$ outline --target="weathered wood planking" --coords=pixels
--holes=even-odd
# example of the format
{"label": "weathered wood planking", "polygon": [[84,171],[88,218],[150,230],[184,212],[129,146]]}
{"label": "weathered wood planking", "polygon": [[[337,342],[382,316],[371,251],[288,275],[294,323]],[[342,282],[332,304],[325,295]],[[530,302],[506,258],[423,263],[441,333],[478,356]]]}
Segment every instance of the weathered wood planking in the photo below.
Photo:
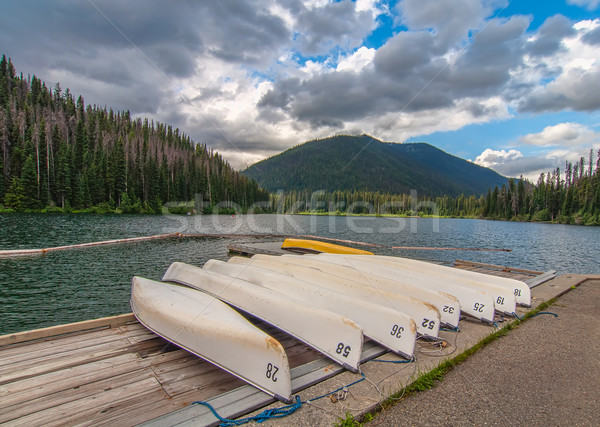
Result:
{"label": "weathered wood planking", "polygon": [[[5,345],[0,346],[0,423],[8,422],[12,425],[94,425],[109,424],[132,425],[147,421],[185,407],[195,400],[212,398],[244,385],[243,381],[156,336],[138,323],[132,323],[131,314],[10,335],[0,338]],[[321,357],[319,353],[291,337],[264,323],[258,322],[260,327],[276,337],[285,347],[292,366],[299,366]]]}

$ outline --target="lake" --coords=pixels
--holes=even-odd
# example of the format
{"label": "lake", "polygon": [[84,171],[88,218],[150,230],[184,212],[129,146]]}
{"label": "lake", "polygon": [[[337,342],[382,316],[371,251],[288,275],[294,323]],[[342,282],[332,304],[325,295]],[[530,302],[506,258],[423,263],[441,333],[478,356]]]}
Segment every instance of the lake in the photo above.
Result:
{"label": "lake", "polygon": [[212,215],[184,216],[0,214],[0,249],[29,249],[178,232],[194,234],[236,234],[245,236],[228,237],[178,238],[52,252],[42,255],[0,259],[0,334],[8,333],[130,312],[129,302],[131,277],[137,275],[159,280],[172,262],[181,261],[201,266],[208,258],[227,260],[227,245],[234,242],[263,241],[268,234],[300,235],[307,234],[390,246],[474,248],[508,248],[511,252],[419,250],[366,249],[379,253],[452,262],[455,258],[545,271],[557,270],[561,273],[600,273],[600,228],[552,224],[508,222],[462,219],[359,217],[297,215]]}

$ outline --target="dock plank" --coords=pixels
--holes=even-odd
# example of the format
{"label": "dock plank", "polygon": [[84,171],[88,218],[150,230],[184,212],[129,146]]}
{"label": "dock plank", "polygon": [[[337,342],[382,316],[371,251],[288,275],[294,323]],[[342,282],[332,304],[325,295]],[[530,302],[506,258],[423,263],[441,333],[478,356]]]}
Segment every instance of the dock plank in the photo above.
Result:
{"label": "dock plank", "polygon": [[0,387],[0,410],[21,401],[26,401],[57,392],[76,385],[82,385],[116,375],[145,367],[142,359],[133,354],[128,353],[116,357],[45,374],[10,383]]}
{"label": "dock plank", "polygon": [[[205,389],[203,390],[191,390],[181,394],[173,398],[166,400],[164,398],[152,399],[153,396],[146,396],[142,399],[133,399],[107,409],[104,413],[96,415],[93,419],[81,424],[81,426],[131,426],[140,424],[149,420],[163,416],[170,413],[184,408],[199,400],[205,400],[214,395],[214,390]],[[221,393],[238,387],[238,378],[229,381],[224,381],[219,385],[223,386],[216,392]]]}
{"label": "dock plank", "polygon": [[62,325],[58,325],[34,330],[15,333],[0,336],[0,347],[7,345],[14,345],[23,342],[30,342],[34,340],[66,334],[74,332],[79,332],[87,330],[92,330],[100,328],[112,328],[123,325],[129,322],[133,322],[137,321],[135,316],[131,313],[121,315],[89,320]]}
{"label": "dock plank", "polygon": [[144,357],[143,353],[150,352],[155,352],[164,346],[164,340],[156,338],[158,340],[147,341],[134,346],[130,345],[125,339],[125,344],[121,341],[116,341],[97,346],[87,347],[73,352],[67,355],[63,353],[55,354],[50,354],[44,358],[39,358],[33,361],[26,360],[19,364],[10,365],[0,370],[0,385],[10,382],[31,377],[42,374],[97,361],[128,353],[137,353]]}
{"label": "dock plank", "polygon": [[72,425],[77,420],[83,421],[92,419],[95,414],[101,413],[112,406],[124,401],[130,400],[132,396],[141,397],[155,392],[162,393],[166,398],[166,394],[156,379],[152,377],[140,381],[109,389],[94,395],[88,396],[62,404],[21,417],[11,422],[11,425],[18,426],[45,425],[45,426]]}
{"label": "dock plank", "polygon": [[24,353],[15,353],[11,355],[7,355],[0,351],[1,358],[0,361],[0,372],[6,367],[16,364],[23,365],[25,359],[31,363],[42,363],[52,355],[67,354],[78,350],[85,351],[86,348],[91,348],[103,346],[110,343],[117,343],[117,345],[122,345],[124,337],[119,334],[114,335],[90,336],[85,337],[81,340],[71,340],[70,341],[57,340],[45,343],[43,346],[35,346],[35,349],[30,349],[24,348]]}
{"label": "dock plank", "polygon": [[4,357],[8,357],[16,354],[25,355],[32,353],[49,349],[53,349],[57,346],[57,339],[60,343],[58,345],[67,345],[76,342],[83,342],[87,340],[91,340],[103,337],[111,337],[118,340],[122,335],[118,328],[104,328],[99,330],[89,331],[85,331],[75,332],[68,334],[38,339],[33,341],[21,342],[17,344],[11,344],[0,347],[0,353],[3,357],[0,364],[4,363]]}
{"label": "dock plank", "polygon": [[187,370],[177,371],[173,372],[182,374],[171,378],[159,377],[164,390],[172,397],[176,396],[190,390],[200,390],[213,389],[219,385],[222,381],[235,382],[239,386],[246,384],[244,381],[219,368],[211,370],[207,370],[194,376],[195,370]]}
{"label": "dock plank", "polygon": [[29,415],[47,410],[76,401],[101,394],[108,390],[122,387],[149,379],[154,379],[154,375],[151,369],[146,368],[124,373],[111,375],[99,380],[85,384],[79,384],[76,379],[70,379],[63,389],[56,390],[52,393],[24,401],[5,407],[0,415],[0,423],[29,416]]}

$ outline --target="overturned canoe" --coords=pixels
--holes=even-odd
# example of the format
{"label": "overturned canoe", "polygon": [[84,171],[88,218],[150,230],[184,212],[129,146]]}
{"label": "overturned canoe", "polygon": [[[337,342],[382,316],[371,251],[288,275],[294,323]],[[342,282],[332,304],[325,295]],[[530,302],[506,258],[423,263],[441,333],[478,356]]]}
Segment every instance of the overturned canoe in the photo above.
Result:
{"label": "overturned canoe", "polygon": [[[492,297],[479,290],[442,281],[437,278],[424,275],[416,278],[406,274],[397,268],[377,264],[368,262],[360,257],[350,257],[342,256],[338,257],[323,255],[319,255],[317,258],[323,257],[324,261],[328,258],[331,258],[331,263],[337,263],[351,267],[353,268],[346,271],[338,270],[337,274],[344,274],[348,279],[362,275],[369,277],[382,276],[392,280],[408,281],[410,283],[420,287],[447,293],[457,298],[460,302],[460,308],[463,313],[489,323],[493,322],[494,318],[494,301]],[[290,255],[281,258],[292,259],[297,263],[307,265],[315,257],[310,256],[305,259],[301,256],[294,257]],[[255,255],[252,259],[259,259],[266,255]]]}
{"label": "overturned canoe", "polygon": [[[294,300],[283,294],[251,283],[241,279],[234,278],[179,262],[175,262],[169,267],[162,280],[176,282],[200,290],[259,318],[286,332],[307,344],[348,369],[357,372],[359,367],[363,341],[362,329],[353,321],[336,313],[307,305]],[[340,343],[347,351],[339,351]]]}
{"label": "overturned canoe", "polygon": [[353,248],[330,243],[313,240],[289,238],[284,240],[281,249],[287,249],[293,251],[307,253],[324,253],[345,254],[368,255],[373,255],[373,253],[368,251]]}
{"label": "overturned canoe", "polygon": [[[460,302],[456,297],[447,293],[417,286],[399,277],[392,279],[376,274],[367,274],[353,268],[348,260],[343,256],[328,257],[324,256],[308,254],[299,259],[293,255],[283,255],[283,257],[288,258],[295,262],[318,269],[356,281],[369,288],[382,291],[392,292],[413,297],[435,306],[439,310],[441,323],[453,328],[457,328],[460,318]],[[330,264],[336,264],[335,267]]]}
{"label": "overturned canoe", "polygon": [[217,299],[196,290],[180,286],[158,282],[135,276],[132,280],[131,301],[131,308],[138,320],[146,327],[161,337],[223,369],[263,391],[285,402],[291,402],[291,382],[287,355],[279,342],[253,325],[233,309]]}
{"label": "overturned canoe", "polygon": [[[492,298],[494,307],[496,311],[507,314],[513,314],[516,310],[516,299],[513,289],[498,285],[486,280],[480,280],[476,281],[451,274],[446,271],[447,267],[440,270],[440,266],[428,262],[407,263],[395,257],[373,256],[375,257],[364,257],[352,255],[344,255],[343,257],[353,265],[360,263],[362,265],[375,265],[376,271],[389,268],[396,277],[403,277],[416,283],[420,283],[424,280],[434,280],[448,287],[453,286],[458,286],[480,291]],[[333,259],[339,255],[323,254],[318,257]]]}
{"label": "overturned canoe", "polygon": [[437,338],[440,326],[440,314],[436,307],[432,305],[408,296],[373,288],[366,287],[356,281],[314,268],[294,263],[295,257],[301,260],[302,256],[288,257],[261,255],[256,255],[250,259],[244,259],[240,257],[230,258],[229,263],[246,263],[282,273],[287,275],[313,284],[320,287],[332,290],[339,294],[359,298],[365,301],[395,310],[399,313],[408,315],[415,321],[417,333],[428,337]]}
{"label": "overturned canoe", "polygon": [[435,275],[440,277],[447,276],[478,285],[484,283],[501,286],[509,289],[514,294],[517,305],[531,306],[531,293],[530,289],[525,282],[510,278],[495,276],[478,272],[470,271],[413,259],[398,257],[377,255],[367,260],[377,263],[381,262],[384,263],[389,261],[402,266]]}
{"label": "overturned canoe", "polygon": [[[411,358],[414,354],[416,335],[416,325],[412,318],[395,310],[335,292],[272,270],[244,264],[214,260],[209,260],[202,268],[233,277],[238,277],[261,286],[283,293],[300,302],[327,309],[349,318],[358,323],[366,336],[404,357]],[[345,352],[347,347],[338,345],[336,351]]]}

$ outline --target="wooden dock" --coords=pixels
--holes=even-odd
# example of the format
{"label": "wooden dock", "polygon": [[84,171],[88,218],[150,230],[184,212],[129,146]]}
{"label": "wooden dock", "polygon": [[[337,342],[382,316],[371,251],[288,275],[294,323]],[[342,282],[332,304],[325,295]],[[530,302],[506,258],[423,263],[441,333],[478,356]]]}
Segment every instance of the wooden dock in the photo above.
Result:
{"label": "wooden dock", "polygon": [[[191,404],[198,400],[212,402],[222,416],[234,418],[274,402],[273,398],[246,384],[232,375],[165,341],[142,326],[131,313],[119,316],[0,336],[0,424],[15,425],[135,425],[151,421],[156,425],[194,418],[198,425],[211,425],[216,421],[206,408]],[[266,324],[260,323],[260,327],[280,341],[287,351],[292,371],[292,385],[294,393],[340,373],[343,369],[306,345]],[[456,266],[505,276],[533,279],[540,276],[539,272],[492,267],[458,262]],[[362,360],[366,361],[388,351],[367,341],[364,348]]]}
{"label": "wooden dock", "polygon": [[[143,327],[132,314],[119,316],[19,333],[0,337],[0,424],[21,425],[69,425],[90,424],[135,425],[185,407],[197,400],[205,400],[244,386],[243,381],[205,361],[169,343]],[[288,354],[291,369],[323,358],[321,354],[290,336],[265,324],[258,325],[280,341]],[[261,392],[266,398],[265,405],[273,399]]]}

